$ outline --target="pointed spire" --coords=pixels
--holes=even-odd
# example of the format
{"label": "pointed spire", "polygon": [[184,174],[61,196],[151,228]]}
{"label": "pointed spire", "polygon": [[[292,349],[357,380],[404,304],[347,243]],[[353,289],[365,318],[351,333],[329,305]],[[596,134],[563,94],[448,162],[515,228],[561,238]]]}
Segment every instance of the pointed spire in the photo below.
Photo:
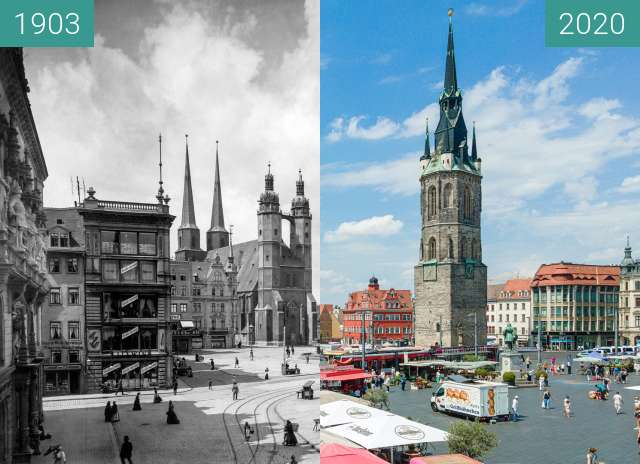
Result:
{"label": "pointed spire", "polygon": [[473,121],[472,142],[471,157],[471,161],[473,162],[477,160],[477,155],[476,134],[476,130],[475,121]]}
{"label": "pointed spire", "polygon": [[430,119],[426,118],[426,122],[425,141],[424,153],[421,157],[420,160],[426,160],[431,158],[430,152],[431,152],[430,148],[429,127],[429,120]]}
{"label": "pointed spire", "polygon": [[265,176],[265,191],[273,191],[274,187],[274,180],[273,176],[270,171],[271,164],[272,163],[268,162],[268,172]]}
{"label": "pointed spire", "polygon": [[233,248],[232,241],[233,225],[230,225],[229,228],[229,250],[230,248],[229,261],[232,262],[233,262]]}
{"label": "pointed spire", "polygon": [[183,198],[182,217],[180,228],[197,228],[195,217],[193,195],[190,168],[188,145],[188,134],[185,134],[185,163],[184,186]]}
{"label": "pointed spire", "polygon": [[453,10],[451,7],[448,11],[449,21],[449,29],[446,61],[444,85],[444,91],[449,95],[453,94],[458,90],[457,79],[454,50],[453,27],[452,22]]}
{"label": "pointed spire", "polygon": [[624,257],[621,263],[621,266],[629,266],[634,264],[634,262],[632,256],[632,248],[630,247],[629,236],[630,235],[627,235],[627,239],[626,246],[624,250]]}
{"label": "pointed spire", "polygon": [[304,196],[304,182],[302,176],[302,172],[300,168],[299,170],[299,178],[296,182],[296,195],[299,196]]}
{"label": "pointed spire", "polygon": [[210,231],[226,231],[224,222],[224,218],[222,200],[221,187],[219,163],[219,142],[217,139],[216,142],[215,173],[214,176],[214,193],[213,198]]}

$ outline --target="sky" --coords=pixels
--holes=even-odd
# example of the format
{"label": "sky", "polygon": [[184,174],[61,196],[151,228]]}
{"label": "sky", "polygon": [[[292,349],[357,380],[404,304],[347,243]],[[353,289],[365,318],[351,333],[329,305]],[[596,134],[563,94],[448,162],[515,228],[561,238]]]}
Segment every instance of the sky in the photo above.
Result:
{"label": "sky", "polygon": [[455,8],[453,18],[458,81],[463,93],[463,112],[469,128],[475,120],[483,175],[482,250],[490,284],[514,277],[531,277],[542,263],[565,261],[599,264],[620,263],[628,233],[640,256],[640,207],[640,100],[636,89],[640,74],[639,50],[631,48],[546,48],[544,44],[544,2],[540,0],[463,1],[379,0],[351,2],[324,0],[321,7],[321,241],[321,303],[345,304],[349,292],[365,288],[371,274],[379,277],[381,288],[413,289],[413,267],[418,261],[420,232],[419,159],[424,147],[425,118],[430,117],[431,143],[438,118],[437,103],[443,81],[449,7]]}
{"label": "sky", "polygon": [[[80,49],[25,49],[25,66],[31,89],[30,100],[49,172],[44,193],[46,207],[72,206],[76,196],[72,193],[71,178],[83,178],[87,189],[93,185],[98,199],[154,203],[158,187],[158,134],[162,132],[164,189],[171,198],[171,213],[176,216],[172,233],[172,250],[176,249],[177,227],[180,223],[185,159],[185,134],[189,134],[189,150],[197,223],[201,232],[201,247],[206,247],[205,237],[210,221],[214,177],[215,141],[219,139],[222,192],[226,226],[233,224],[234,243],[257,238],[257,201],[264,188],[264,179],[269,161],[283,210],[288,211],[295,192],[295,181],[301,168],[314,219],[314,264],[319,266],[319,202],[320,198],[319,131],[320,82],[319,7],[318,0],[236,0],[188,0],[177,2],[166,0],[95,0],[95,47]],[[315,294],[319,287],[319,272],[314,273]]]}

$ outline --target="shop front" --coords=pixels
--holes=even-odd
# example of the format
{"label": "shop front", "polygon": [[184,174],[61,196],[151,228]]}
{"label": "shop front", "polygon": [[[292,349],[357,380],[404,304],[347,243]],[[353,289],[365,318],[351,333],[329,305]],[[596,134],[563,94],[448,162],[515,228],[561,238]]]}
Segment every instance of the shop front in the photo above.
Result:
{"label": "shop front", "polygon": [[81,377],[82,366],[79,364],[58,364],[50,365],[44,364],[44,370],[45,376],[44,395],[47,396],[71,394],[78,394],[82,392]]}
{"label": "shop front", "polygon": [[187,354],[192,352],[192,350],[203,349],[203,339],[202,333],[199,329],[195,327],[194,322],[190,320],[181,320],[173,323],[172,341],[173,353],[178,354]]}
{"label": "shop front", "polygon": [[120,358],[103,359],[102,364],[102,384],[113,390],[117,389],[120,382],[125,390],[131,390],[150,389],[164,385],[163,378],[161,375],[161,369],[164,373],[164,360],[158,359],[154,361],[152,356],[136,359]]}

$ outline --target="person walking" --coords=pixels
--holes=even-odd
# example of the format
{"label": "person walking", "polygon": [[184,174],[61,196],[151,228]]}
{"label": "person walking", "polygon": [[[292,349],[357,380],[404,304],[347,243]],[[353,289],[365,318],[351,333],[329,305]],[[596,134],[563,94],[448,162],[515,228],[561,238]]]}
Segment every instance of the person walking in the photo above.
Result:
{"label": "person walking", "polygon": [[544,390],[544,375],[541,374],[538,380],[539,382],[539,390],[542,391]]}
{"label": "person walking", "polygon": [[112,403],[111,410],[111,422],[117,422],[121,419],[119,419],[119,415],[118,408],[115,401]]}
{"label": "person walking", "polygon": [[212,390],[212,379],[209,379],[208,384],[208,389],[211,390]]}
{"label": "person walking", "polygon": [[621,414],[622,410],[623,403],[623,399],[620,393],[616,392],[613,396],[614,407],[616,411],[616,415],[617,415]]}
{"label": "person walking", "polygon": [[295,457],[295,455],[291,455],[291,458],[288,464],[298,464],[298,462]]}
{"label": "person walking", "polygon": [[306,359],[306,364],[309,364],[310,356],[310,354],[308,353],[305,355]]}
{"label": "person walking", "polygon": [[154,398],[153,402],[154,404],[159,403],[163,400],[162,399],[159,395],[157,391],[157,388],[154,387]]}
{"label": "person walking", "polygon": [[640,397],[635,395],[634,400],[634,416],[636,420],[636,429],[637,427],[640,431]]}
{"label": "person walking", "polygon": [[141,410],[140,397],[140,395],[139,391],[136,395],[133,406],[133,411],[137,411]]}
{"label": "person walking", "polygon": [[403,375],[400,382],[401,384],[401,390],[404,391],[405,391],[406,385],[406,377]]}
{"label": "person walking", "polygon": [[571,375],[572,371],[571,370],[571,362],[568,358],[567,363],[567,374],[570,375]]}
{"label": "person walking", "polygon": [[269,379],[269,368],[267,367],[265,367],[265,375],[264,379],[267,380]]}
{"label": "person walking", "polygon": [[238,368],[239,366],[239,361],[238,357],[235,357],[235,368]]}
{"label": "person walking", "polygon": [[598,464],[598,458],[596,452],[597,454],[598,449],[596,448],[589,448],[588,451],[586,458],[586,464]]}
{"label": "person walking", "polygon": [[61,445],[55,445],[55,447],[48,449],[50,450],[45,453],[46,456],[49,452],[53,451],[53,463],[56,464],[66,464],[67,461],[65,452],[63,450]]}
{"label": "person walking", "polygon": [[525,362],[526,366],[526,367],[527,372],[530,368],[531,361],[529,356],[528,355]]}
{"label": "person walking", "polygon": [[233,384],[232,388],[233,400],[237,400],[238,398],[239,389],[238,385],[236,381],[234,381]]}
{"label": "person walking", "polygon": [[563,415],[568,418],[570,417],[571,413],[571,404],[569,396],[568,395],[564,398],[563,405]]}
{"label": "person walking", "polygon": [[290,351],[289,347],[287,345],[285,352],[286,352],[286,356],[289,357],[290,357],[291,352]]}
{"label": "person walking", "polygon": [[287,420],[284,429],[285,434],[284,436],[283,445],[286,446],[296,446],[297,444],[297,438],[296,438],[292,422],[289,420]]}
{"label": "person walking", "polygon": [[215,364],[213,358],[211,358],[210,361],[211,370],[214,370]]}
{"label": "person walking", "polygon": [[252,431],[248,421],[245,421],[244,426],[244,430],[243,430],[246,442],[247,441],[249,441],[251,433],[253,433],[253,431]]}
{"label": "person walking", "polygon": [[517,422],[519,419],[518,411],[519,399],[518,395],[515,395],[512,401],[511,410],[511,419],[512,421]]}
{"label": "person walking", "polygon": [[173,385],[174,396],[176,396],[178,392],[178,382],[174,378]]}
{"label": "person walking", "polygon": [[129,439],[129,436],[125,435],[124,437],[124,441],[121,447],[120,452],[120,456],[121,464],[125,464],[126,461],[128,464],[132,464],[132,453],[133,449],[132,444]]}
{"label": "person walking", "polygon": [[549,409],[550,402],[551,398],[551,394],[549,390],[547,389],[545,389],[543,395],[542,409]]}
{"label": "person walking", "polygon": [[250,356],[250,360],[253,361],[254,359],[254,355],[253,350],[254,349],[250,348],[250,353],[249,351]]}
{"label": "person walking", "polygon": [[105,407],[104,412],[104,416],[105,422],[111,422],[111,403],[112,402],[108,401]]}
{"label": "person walking", "polygon": [[180,424],[180,422],[176,415],[172,401],[170,399],[169,403],[168,410],[166,414],[167,416],[167,424]]}
{"label": "person walking", "polygon": [[291,355],[293,356],[295,354],[295,350],[293,344],[291,347]]}
{"label": "person walking", "polygon": [[115,396],[117,396],[121,391],[122,395],[123,396],[124,396],[124,392],[122,379],[121,378],[118,382],[117,390],[116,391]]}
{"label": "person walking", "polygon": [[[637,434],[636,441],[639,448],[640,448],[640,428],[637,428]],[[639,453],[640,455],[640,450]]]}

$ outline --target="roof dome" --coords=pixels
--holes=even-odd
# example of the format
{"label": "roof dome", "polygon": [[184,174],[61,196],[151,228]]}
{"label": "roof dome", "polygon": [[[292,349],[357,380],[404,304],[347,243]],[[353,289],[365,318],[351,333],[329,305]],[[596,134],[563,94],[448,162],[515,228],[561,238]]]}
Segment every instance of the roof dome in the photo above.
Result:
{"label": "roof dome", "polygon": [[378,279],[374,276],[372,276],[369,280],[369,284],[372,285],[377,285],[378,283]]}

